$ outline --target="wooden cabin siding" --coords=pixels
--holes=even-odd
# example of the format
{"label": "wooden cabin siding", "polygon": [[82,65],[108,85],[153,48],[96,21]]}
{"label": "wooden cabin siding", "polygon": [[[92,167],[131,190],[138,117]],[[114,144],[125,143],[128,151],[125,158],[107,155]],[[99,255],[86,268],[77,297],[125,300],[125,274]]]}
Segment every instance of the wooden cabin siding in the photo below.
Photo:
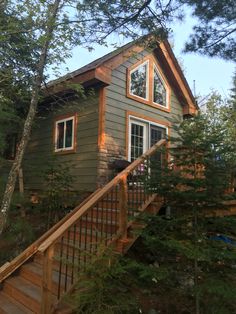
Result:
{"label": "wooden cabin siding", "polygon": [[[112,83],[106,88],[106,92],[105,123],[105,132],[106,136],[105,147],[101,154],[104,162],[100,168],[103,176],[103,181],[109,180],[114,171],[111,170],[111,164],[116,159],[128,159],[127,152],[127,112],[132,112],[145,117],[167,123],[173,123],[173,120],[177,121],[181,121],[183,116],[183,109],[173,91],[171,89],[171,103],[170,101],[171,112],[169,113],[149,105],[137,101],[130,98],[126,97],[127,81],[127,69],[149,54],[148,50],[143,52],[136,56],[131,58],[121,65],[116,69],[112,71]],[[170,127],[171,135],[174,135],[174,131]]]}
{"label": "wooden cabin siding", "polygon": [[[45,181],[45,171],[47,170],[49,163],[53,161],[57,164],[68,165],[74,180],[73,189],[76,191],[93,191],[96,187],[97,160],[98,114],[98,96],[96,92],[93,96],[81,101],[65,102],[65,104],[59,108],[55,108],[50,112],[46,112],[42,113],[37,117],[30,141],[28,145],[23,164],[25,187],[30,190],[41,190],[46,188]],[[77,113],[76,152],[55,153],[53,140],[54,126],[54,120],[61,116]]]}

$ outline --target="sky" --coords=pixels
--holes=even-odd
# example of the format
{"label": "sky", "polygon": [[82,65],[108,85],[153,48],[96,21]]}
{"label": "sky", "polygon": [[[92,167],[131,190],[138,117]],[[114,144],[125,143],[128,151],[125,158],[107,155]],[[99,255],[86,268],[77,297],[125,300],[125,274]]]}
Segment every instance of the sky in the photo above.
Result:
{"label": "sky", "polygon": [[[217,90],[223,97],[227,97],[232,84],[233,73],[236,68],[235,63],[218,58],[210,58],[202,55],[191,53],[183,53],[184,44],[191,32],[192,27],[195,23],[195,20],[188,14],[185,22],[172,25],[173,32],[170,39],[175,55],[180,62],[182,69],[192,91],[194,91],[194,80],[195,82],[195,90],[197,95],[204,97],[210,94],[212,90]],[[79,47],[74,49],[72,57],[67,61],[66,65],[70,72],[73,71],[113,50],[113,46],[107,47],[95,46],[95,49],[91,52],[85,49]],[[118,39],[117,39],[121,46],[125,43]],[[65,70],[60,73],[64,75],[67,71]]]}

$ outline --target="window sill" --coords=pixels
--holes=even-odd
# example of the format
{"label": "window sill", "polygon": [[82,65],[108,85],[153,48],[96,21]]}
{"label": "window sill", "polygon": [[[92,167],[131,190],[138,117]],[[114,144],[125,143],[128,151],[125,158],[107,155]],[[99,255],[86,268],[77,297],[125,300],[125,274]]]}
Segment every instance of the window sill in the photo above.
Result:
{"label": "window sill", "polygon": [[140,103],[142,103],[158,109],[162,111],[168,112],[169,113],[171,112],[170,107],[165,107],[157,104],[149,100],[143,99],[137,96],[137,98],[135,95],[127,94],[127,97],[136,101]]}
{"label": "window sill", "polygon": [[76,148],[72,148],[74,149],[65,150],[61,149],[63,150],[54,151],[53,153],[56,155],[63,155],[72,154],[76,153]]}

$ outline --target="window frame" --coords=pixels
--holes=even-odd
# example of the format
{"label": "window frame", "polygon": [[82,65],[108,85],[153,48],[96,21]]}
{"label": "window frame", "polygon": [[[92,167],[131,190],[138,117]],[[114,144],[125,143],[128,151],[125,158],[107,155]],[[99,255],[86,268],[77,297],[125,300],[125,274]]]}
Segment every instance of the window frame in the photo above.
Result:
{"label": "window frame", "polygon": [[128,135],[127,137],[128,141],[127,145],[128,143],[127,157],[130,162],[131,160],[131,124],[137,122],[137,124],[144,125],[147,127],[146,131],[144,131],[145,137],[144,137],[146,141],[145,146],[147,151],[151,146],[151,142],[150,129],[151,125],[159,127],[166,130],[166,136],[169,137],[170,135],[170,125],[167,125],[167,123],[160,121],[154,121],[153,119],[146,117],[142,117],[131,114],[128,113]]}
{"label": "window frame", "polygon": [[[171,111],[170,104],[171,94],[171,90],[169,85],[157,61],[154,56],[150,55],[148,55],[127,69],[127,86],[126,90],[127,90],[126,96],[141,103],[143,103],[161,110],[169,113]],[[146,99],[131,93],[131,75],[137,68],[141,66],[146,63],[148,64],[147,75],[148,73],[147,79],[147,83],[146,81],[148,91],[147,93],[147,97]],[[154,72],[156,68],[159,77],[163,84],[166,91],[166,104],[165,106],[154,102]]]}
{"label": "window frame", "polygon": [[[77,141],[76,143],[77,127],[77,115],[76,113],[74,114],[70,114],[62,116],[57,117],[54,121],[54,133],[53,131],[54,137],[54,142],[53,140],[54,148],[54,153],[69,153],[74,152],[76,151]],[[66,122],[72,120],[72,145],[69,147],[65,147],[66,136]],[[64,124],[64,128],[63,133],[64,137],[63,144],[63,148],[57,148],[58,127],[58,124],[63,122]]]}
{"label": "window frame", "polygon": [[[160,106],[164,108],[168,108],[168,90],[167,85],[160,72],[156,64],[154,62],[153,67],[153,72],[152,89],[152,100],[155,105]],[[159,78],[164,86],[166,92],[165,95],[165,101],[166,105],[163,105],[159,103],[156,103],[154,100],[154,83],[155,69],[157,73],[159,77]]]}
{"label": "window frame", "polygon": [[[148,100],[150,96],[149,93],[150,88],[149,87],[150,82],[149,81],[149,72],[150,74],[149,60],[147,60],[143,62],[134,67],[129,73],[129,94],[142,100]],[[146,70],[146,98],[136,95],[131,92],[131,75],[141,67],[145,65],[147,65]]]}

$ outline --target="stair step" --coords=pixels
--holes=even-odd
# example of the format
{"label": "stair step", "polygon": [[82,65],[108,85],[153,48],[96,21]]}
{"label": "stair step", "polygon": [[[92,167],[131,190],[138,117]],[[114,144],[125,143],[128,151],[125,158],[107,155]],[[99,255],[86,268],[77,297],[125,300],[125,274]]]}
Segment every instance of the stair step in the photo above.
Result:
{"label": "stair step", "polygon": [[[26,264],[21,267],[20,272],[20,276],[35,285],[39,287],[41,287],[42,277],[43,272],[42,265],[35,262],[31,262]],[[55,295],[57,295],[58,291],[59,275],[58,271],[54,269],[52,275],[52,279],[53,281],[52,286],[52,290]],[[68,275],[72,272],[69,269],[67,276],[68,282],[71,282],[71,276]],[[65,275],[63,274],[62,273],[60,281],[63,283],[65,279]],[[63,290],[62,288],[61,291]]]}
{"label": "stair step", "polygon": [[0,313],[3,314],[31,314],[35,313],[24,306],[20,303],[3,292],[1,290],[0,295]]}
{"label": "stair step", "polygon": [[41,296],[41,288],[33,284],[27,280],[19,276],[15,276],[9,278],[5,280],[3,287],[3,292],[13,298],[18,302],[22,304],[29,309],[34,312],[38,313],[40,312]]}

